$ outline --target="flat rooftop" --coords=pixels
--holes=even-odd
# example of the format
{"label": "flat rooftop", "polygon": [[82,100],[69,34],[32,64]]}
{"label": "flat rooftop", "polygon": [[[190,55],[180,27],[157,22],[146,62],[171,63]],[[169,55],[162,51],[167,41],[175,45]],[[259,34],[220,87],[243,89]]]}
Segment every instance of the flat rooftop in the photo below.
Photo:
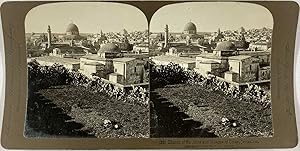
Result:
{"label": "flat rooftop", "polygon": [[269,51],[239,51],[239,54],[242,55],[256,56],[263,55],[269,55],[272,53]]}
{"label": "flat rooftop", "polygon": [[122,62],[128,62],[136,59],[134,58],[127,57],[123,57],[121,58],[114,58],[113,61]]}
{"label": "flat rooftop", "polygon": [[230,60],[242,60],[247,59],[253,56],[243,55],[238,55],[236,56],[231,56],[227,58]]}
{"label": "flat rooftop", "polygon": [[71,58],[66,58],[51,56],[44,56],[42,57],[38,57],[34,58],[38,61],[52,62],[55,63],[72,64],[79,64],[80,62],[80,60]]}
{"label": "flat rooftop", "polygon": [[203,53],[195,57],[209,58],[207,59],[225,59],[229,57],[219,56],[218,56],[212,53]]}
{"label": "flat rooftop", "polygon": [[174,56],[168,55],[160,55],[162,56],[158,56],[152,57],[152,60],[163,61],[167,62],[180,63],[195,63],[196,61],[196,59],[195,58],[183,57]]}
{"label": "flat rooftop", "polygon": [[89,54],[81,57],[84,58],[92,60],[103,61],[108,60],[105,58],[103,58],[96,54]]}

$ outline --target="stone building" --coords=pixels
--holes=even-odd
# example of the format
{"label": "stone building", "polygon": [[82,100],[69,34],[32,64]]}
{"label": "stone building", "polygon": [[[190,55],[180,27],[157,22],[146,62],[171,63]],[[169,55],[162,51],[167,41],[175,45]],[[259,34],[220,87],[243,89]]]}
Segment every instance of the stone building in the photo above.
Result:
{"label": "stone building", "polygon": [[140,54],[145,53],[149,53],[149,48],[148,43],[140,43],[142,44],[135,45],[133,46],[133,50],[131,50],[135,53]]}
{"label": "stone building", "polygon": [[204,53],[196,57],[196,66],[194,70],[198,72],[203,75],[207,75],[209,73],[230,82],[242,83],[251,82],[256,82],[262,80],[270,80],[270,61],[269,55],[271,54],[247,53],[243,52],[242,54],[236,49],[233,43],[226,41],[223,42],[219,43],[213,53]]}
{"label": "stone building", "polygon": [[242,83],[247,82],[251,82],[258,81],[259,62],[259,59],[249,56],[241,55],[237,55],[239,56],[234,56],[228,57],[229,71],[226,71],[224,77],[224,79],[235,82]]}
{"label": "stone building", "polygon": [[102,46],[101,47],[97,54],[92,54],[86,55],[80,58],[80,71],[84,74],[88,76],[96,75],[113,83],[116,83],[124,85],[137,84],[141,83],[145,83],[145,69],[144,67],[146,62],[140,59],[132,58],[128,57],[124,57],[120,49],[113,43],[109,43]]}
{"label": "stone building", "polygon": [[250,43],[249,45],[249,49],[252,51],[266,51],[272,46],[266,42],[257,42],[255,43]]}

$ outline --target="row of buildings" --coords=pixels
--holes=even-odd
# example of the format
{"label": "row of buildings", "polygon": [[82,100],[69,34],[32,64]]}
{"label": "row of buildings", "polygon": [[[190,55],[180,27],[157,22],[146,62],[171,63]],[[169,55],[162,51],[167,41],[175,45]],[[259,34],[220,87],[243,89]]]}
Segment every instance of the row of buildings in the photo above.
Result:
{"label": "row of buildings", "polygon": [[31,56],[28,52],[29,58],[34,58],[43,65],[50,65],[56,63],[64,64],[69,69],[78,71],[88,76],[96,75],[112,83],[118,84],[122,86],[136,84],[147,84],[149,79],[149,71],[147,71],[147,64],[149,57],[149,47],[153,48],[159,55],[155,54],[149,58],[157,64],[167,64],[171,62],[176,63],[188,69],[193,70],[203,75],[212,74],[226,81],[238,84],[266,82],[270,81],[270,74],[271,50],[270,41],[271,33],[269,29],[264,28],[260,30],[246,30],[242,27],[237,31],[227,31],[221,32],[219,28],[216,33],[210,33],[198,34],[196,24],[189,22],[185,25],[182,33],[171,33],[167,24],[163,34],[151,34],[148,41],[148,31],[141,31],[129,33],[125,29],[118,33],[111,33],[89,34],[91,35],[80,34],[78,26],[71,22],[67,27],[65,33],[57,34],[53,34],[49,25],[46,36],[41,36],[32,35],[28,37],[27,45],[27,49],[36,48],[38,52],[43,52],[36,56]]}
{"label": "row of buildings", "polygon": [[[262,28],[262,34],[257,33],[257,29],[254,35],[259,35],[259,39],[251,34],[252,30],[247,31],[242,27],[239,32],[233,31],[224,33],[219,30],[215,33],[203,35],[198,34],[196,26],[192,22],[188,22],[184,27],[182,34],[177,33],[169,34],[168,25],[166,26],[163,38],[150,44],[157,45],[154,48],[164,52],[163,54],[151,56],[151,60],[157,64],[163,64],[175,63],[187,69],[195,71],[205,76],[208,74],[212,74],[222,80],[238,85],[242,85],[248,83],[262,83],[269,82],[271,77],[271,70],[270,66],[271,60],[271,46],[269,46],[270,38],[271,36],[268,29]],[[172,36],[172,35],[178,37],[174,39],[168,37]]]}
{"label": "row of buildings", "polygon": [[[148,54],[148,49],[146,49],[148,43],[145,37],[146,32],[139,32],[129,33],[123,29],[123,33],[118,33],[114,34],[110,33],[105,34],[103,33],[91,35],[81,35],[79,32],[79,28],[74,23],[70,23],[66,29],[66,33],[62,34],[52,34],[50,26],[48,27],[46,40],[40,40],[39,45],[35,42],[40,39],[33,37],[29,37],[33,45],[27,45],[28,49],[32,48],[30,46],[38,45],[37,51],[45,52],[37,56],[28,56],[29,60],[35,59],[37,61],[42,65],[50,65],[57,63],[64,65],[66,68],[80,72],[90,77],[97,76],[108,82],[122,87],[132,85],[148,85],[148,74],[149,72],[147,68]],[[57,36],[59,38],[53,38],[53,36]]]}

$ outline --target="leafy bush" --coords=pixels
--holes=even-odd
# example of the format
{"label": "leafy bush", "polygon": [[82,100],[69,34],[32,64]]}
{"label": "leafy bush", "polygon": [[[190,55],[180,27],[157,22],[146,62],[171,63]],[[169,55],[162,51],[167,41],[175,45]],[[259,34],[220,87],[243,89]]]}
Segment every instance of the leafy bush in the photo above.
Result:
{"label": "leafy bush", "polygon": [[53,66],[40,66],[40,64],[36,61],[35,60],[33,61],[28,63],[28,70],[29,86],[31,86],[31,88],[36,89],[47,88],[51,86],[62,85],[66,84],[71,80],[70,78],[68,69],[66,69],[63,65],[55,64],[51,65]]}
{"label": "leafy bush", "polygon": [[167,65],[152,65],[151,68],[150,76],[151,78],[150,82],[155,82],[150,85],[157,86],[161,86],[171,84],[175,84],[184,83],[188,78],[183,68],[177,64],[171,63]]}

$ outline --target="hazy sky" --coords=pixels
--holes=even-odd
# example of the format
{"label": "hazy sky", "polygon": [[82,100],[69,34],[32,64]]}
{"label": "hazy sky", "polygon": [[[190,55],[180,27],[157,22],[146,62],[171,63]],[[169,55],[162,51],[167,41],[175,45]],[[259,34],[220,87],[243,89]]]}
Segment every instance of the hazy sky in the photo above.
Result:
{"label": "hazy sky", "polygon": [[252,28],[260,28],[264,27],[273,28],[273,19],[271,13],[265,8],[259,5],[247,3],[231,2],[187,2],[189,3],[184,3],[168,5],[158,10],[153,16],[151,20],[150,27],[150,31],[155,32],[159,32],[164,31],[165,25],[168,24],[170,32],[182,32],[186,23],[192,21],[197,27],[197,32],[210,32],[215,31],[219,28],[222,30],[234,30],[240,28],[242,25],[246,30]]}
{"label": "hazy sky", "polygon": [[38,6],[34,8],[27,14],[25,22],[25,28],[27,33],[34,32],[47,32],[47,26],[50,25],[53,32],[64,33],[68,24],[72,22],[78,26],[80,33],[100,33],[101,28],[105,32],[118,32],[125,28],[126,30],[131,31],[143,31],[147,29],[148,24],[146,18],[142,12],[138,9],[132,6],[124,4],[114,3],[99,2],[95,3],[85,2],[81,3],[75,2],[66,2],[62,3],[48,4]]}

